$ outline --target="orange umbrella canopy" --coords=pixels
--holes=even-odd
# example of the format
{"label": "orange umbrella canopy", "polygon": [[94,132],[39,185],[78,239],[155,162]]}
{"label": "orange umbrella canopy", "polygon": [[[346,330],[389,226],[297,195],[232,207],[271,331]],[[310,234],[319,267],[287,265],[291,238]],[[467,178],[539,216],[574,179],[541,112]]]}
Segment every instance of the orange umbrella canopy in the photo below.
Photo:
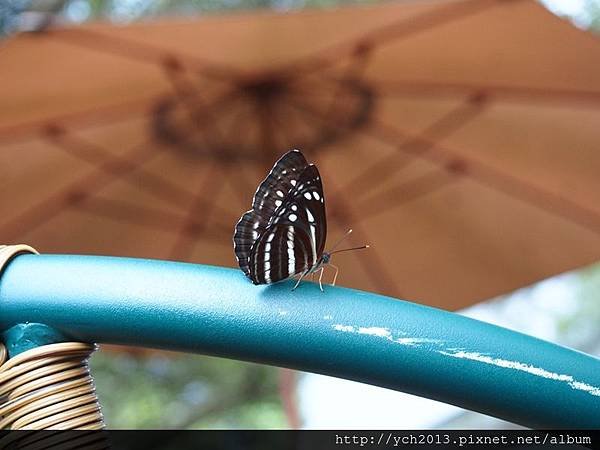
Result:
{"label": "orange umbrella canopy", "polygon": [[448,309],[463,307],[600,259],[600,41],[553,16],[533,0],[448,0],[409,2],[288,14],[259,13],[115,26],[101,23],[21,35],[0,46],[0,234],[2,242],[27,242],[43,252],[90,253],[173,259],[235,267],[231,233],[240,215],[250,207],[254,191],[276,159],[289,148],[301,148],[322,173],[327,204],[330,243],[352,227],[351,244],[370,243],[370,250],[336,255],[340,284],[400,297]]}

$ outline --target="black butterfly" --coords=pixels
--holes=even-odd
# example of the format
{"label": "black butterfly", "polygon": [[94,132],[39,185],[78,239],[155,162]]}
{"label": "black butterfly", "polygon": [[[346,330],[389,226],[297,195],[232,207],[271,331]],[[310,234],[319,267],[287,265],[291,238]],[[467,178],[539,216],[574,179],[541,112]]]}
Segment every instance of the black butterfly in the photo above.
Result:
{"label": "black butterfly", "polygon": [[[329,264],[332,252],[324,252],[327,230],[324,197],[320,174],[316,166],[308,163],[300,151],[292,150],[281,157],[263,182],[259,186],[254,196],[252,209],[246,212],[236,224],[234,236],[234,250],[241,269],[255,284],[269,284],[300,275],[296,288],[303,277],[321,269],[319,283],[322,291],[321,279],[324,265]],[[332,265],[336,271],[333,285],[337,276],[337,268]]]}

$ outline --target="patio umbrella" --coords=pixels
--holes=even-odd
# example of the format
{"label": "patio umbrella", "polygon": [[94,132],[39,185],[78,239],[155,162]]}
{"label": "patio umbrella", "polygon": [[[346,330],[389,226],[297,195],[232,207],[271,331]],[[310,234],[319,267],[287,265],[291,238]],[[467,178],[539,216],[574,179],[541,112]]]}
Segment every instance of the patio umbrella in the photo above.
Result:
{"label": "patio umbrella", "polygon": [[281,153],[299,147],[321,170],[327,204],[330,243],[353,227],[349,245],[371,244],[370,250],[336,255],[340,284],[387,294],[448,309],[464,307],[600,259],[600,64],[600,41],[554,16],[533,0],[443,0],[406,2],[293,13],[249,13],[184,20],[165,20],[122,26],[99,23],[22,34],[4,43],[0,50],[0,232],[2,243],[25,242],[44,252],[87,253],[173,259],[236,267],[232,244],[233,226],[248,207],[258,184]]}

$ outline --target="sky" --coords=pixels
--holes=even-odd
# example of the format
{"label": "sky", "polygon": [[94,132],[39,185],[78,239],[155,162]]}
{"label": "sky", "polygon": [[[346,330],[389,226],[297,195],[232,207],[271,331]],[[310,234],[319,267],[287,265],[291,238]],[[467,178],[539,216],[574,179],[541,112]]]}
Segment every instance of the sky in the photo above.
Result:
{"label": "sky", "polygon": [[551,11],[558,15],[567,16],[579,27],[586,28],[590,20],[585,7],[587,3],[596,3],[600,5],[600,0],[538,0],[543,4]]}

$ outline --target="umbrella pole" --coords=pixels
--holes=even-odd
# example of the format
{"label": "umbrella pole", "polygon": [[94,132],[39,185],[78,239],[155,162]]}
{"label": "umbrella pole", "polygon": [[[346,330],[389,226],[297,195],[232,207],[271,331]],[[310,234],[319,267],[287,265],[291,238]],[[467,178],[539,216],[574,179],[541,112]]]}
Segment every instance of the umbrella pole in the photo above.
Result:
{"label": "umbrella pole", "polygon": [[6,330],[23,323],[39,323],[75,341],[134,345],[200,353],[257,362],[344,378],[398,390],[452,404],[534,428],[600,428],[600,362],[597,358],[516,332],[441,310],[361,291],[329,286],[322,293],[315,283],[305,282],[292,292],[293,281],[254,287],[239,270],[209,266],[154,260],[94,256],[22,254],[14,258],[5,268],[0,278],[0,330]]}

